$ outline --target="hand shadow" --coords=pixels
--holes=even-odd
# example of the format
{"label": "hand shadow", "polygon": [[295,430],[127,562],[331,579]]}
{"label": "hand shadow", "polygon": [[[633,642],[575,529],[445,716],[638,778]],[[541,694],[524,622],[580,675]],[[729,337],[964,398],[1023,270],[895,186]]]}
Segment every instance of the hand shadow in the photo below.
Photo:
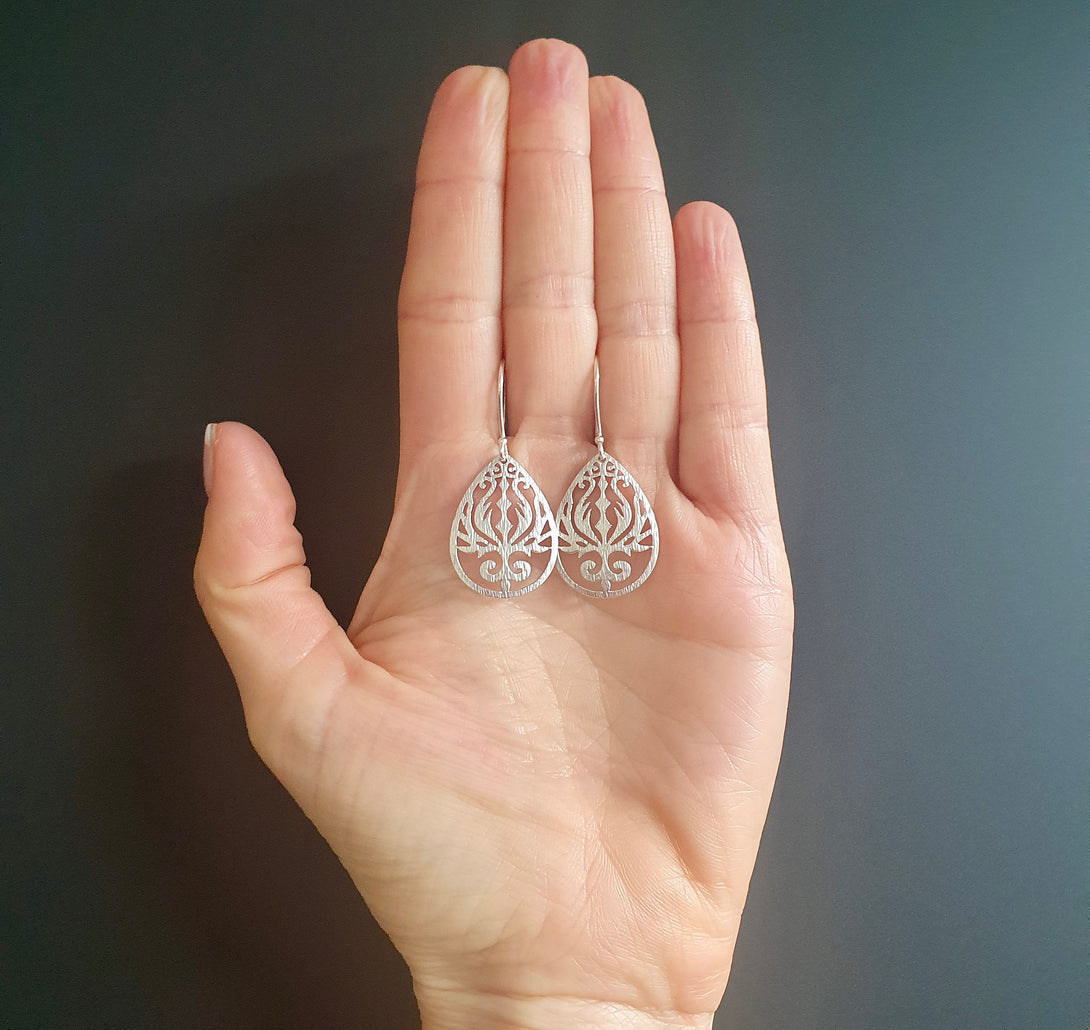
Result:
{"label": "hand shadow", "polygon": [[[408,972],[328,847],[249,745],[234,683],[193,598],[191,572],[204,501],[200,480],[200,434],[206,419],[238,418],[270,438],[294,487],[315,586],[344,623],[381,546],[390,513],[397,466],[395,300],[407,226],[411,171],[354,155],[151,235],[139,245],[160,268],[156,282],[171,282],[163,308],[182,317],[198,368],[192,384],[178,390],[177,424],[191,422],[174,451],[191,457],[137,463],[91,485],[79,520],[77,556],[69,596],[89,682],[81,713],[80,802],[102,830],[102,865],[118,895],[119,933],[129,943],[133,974],[162,1016],[159,1026],[323,1030],[367,1026],[390,1029],[419,1027]],[[141,350],[135,340],[127,350],[154,360],[155,342]]]}

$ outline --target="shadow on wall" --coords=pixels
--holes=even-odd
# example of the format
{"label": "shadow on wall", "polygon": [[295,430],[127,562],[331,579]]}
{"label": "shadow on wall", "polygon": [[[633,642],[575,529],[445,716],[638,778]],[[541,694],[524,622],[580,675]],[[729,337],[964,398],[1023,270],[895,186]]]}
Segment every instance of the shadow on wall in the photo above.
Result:
{"label": "shadow on wall", "polygon": [[[408,973],[331,851],[250,748],[234,683],[192,596],[191,573],[203,506],[199,460],[199,424],[174,451],[194,456],[133,466],[91,487],[77,525],[78,553],[70,597],[89,684],[73,716],[86,752],[81,757],[81,805],[101,828],[103,876],[116,893],[117,933],[131,943],[131,975],[161,1014],[160,1025],[247,1028],[419,1027]],[[396,395],[395,304],[408,216],[411,169],[391,169],[357,154],[190,221],[171,243],[173,230],[145,241],[169,314],[181,317],[198,366],[191,385],[178,391],[176,419],[234,417],[254,425],[272,441],[295,489],[315,586],[345,623],[386,533],[396,474]],[[406,184],[403,197],[378,196],[390,181]]]}

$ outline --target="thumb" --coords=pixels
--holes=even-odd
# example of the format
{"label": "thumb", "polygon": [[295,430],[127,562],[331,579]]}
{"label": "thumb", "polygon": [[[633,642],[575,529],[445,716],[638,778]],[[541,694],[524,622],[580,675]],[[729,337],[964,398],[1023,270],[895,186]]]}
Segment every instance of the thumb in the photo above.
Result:
{"label": "thumb", "polygon": [[194,575],[197,597],[238,682],[251,738],[266,760],[289,721],[305,742],[317,743],[337,690],[344,684],[352,667],[363,662],[320,597],[311,587],[300,534],[294,526],[295,500],[273,451],[257,433],[240,423],[211,424],[206,432],[204,468],[208,501]]}

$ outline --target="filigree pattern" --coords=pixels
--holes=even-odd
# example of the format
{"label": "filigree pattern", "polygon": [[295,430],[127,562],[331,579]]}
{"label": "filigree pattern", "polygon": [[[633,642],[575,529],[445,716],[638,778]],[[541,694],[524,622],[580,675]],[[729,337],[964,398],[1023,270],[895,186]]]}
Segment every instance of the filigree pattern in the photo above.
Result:
{"label": "filigree pattern", "polygon": [[658,534],[656,521],[647,497],[628,471],[612,456],[601,450],[579,471],[564,497],[556,515],[559,538],[559,567],[564,580],[577,591],[592,596],[612,596],[630,592],[642,584],[654,569],[658,553]]}
{"label": "filigree pattern", "polygon": [[528,472],[504,450],[470,484],[463,497],[452,524],[450,538],[450,556],[455,569],[464,583],[483,595],[504,598],[517,597],[538,587],[550,574],[557,560],[557,529],[545,498]]}

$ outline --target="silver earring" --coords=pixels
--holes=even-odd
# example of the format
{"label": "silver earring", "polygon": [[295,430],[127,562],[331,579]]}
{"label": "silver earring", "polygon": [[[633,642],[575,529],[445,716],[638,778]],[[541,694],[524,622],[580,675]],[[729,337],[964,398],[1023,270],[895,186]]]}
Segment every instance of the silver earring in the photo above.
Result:
{"label": "silver earring", "polygon": [[587,596],[608,597],[628,593],[638,588],[650,575],[657,561],[659,545],[658,528],[650,503],[627,469],[604,449],[599,398],[599,366],[595,357],[594,370],[594,402],[596,455],[584,465],[569,487],[556,513],[559,536],[559,569],[564,579],[572,588]]}
{"label": "silver earring", "polygon": [[504,378],[504,365],[501,361],[498,380],[500,435],[499,453],[469,485],[457,509],[450,531],[450,557],[455,570],[465,584],[479,593],[490,597],[509,598],[526,594],[541,585],[550,574],[557,560],[557,529],[551,510],[541,490],[523,466],[508,454]]}

